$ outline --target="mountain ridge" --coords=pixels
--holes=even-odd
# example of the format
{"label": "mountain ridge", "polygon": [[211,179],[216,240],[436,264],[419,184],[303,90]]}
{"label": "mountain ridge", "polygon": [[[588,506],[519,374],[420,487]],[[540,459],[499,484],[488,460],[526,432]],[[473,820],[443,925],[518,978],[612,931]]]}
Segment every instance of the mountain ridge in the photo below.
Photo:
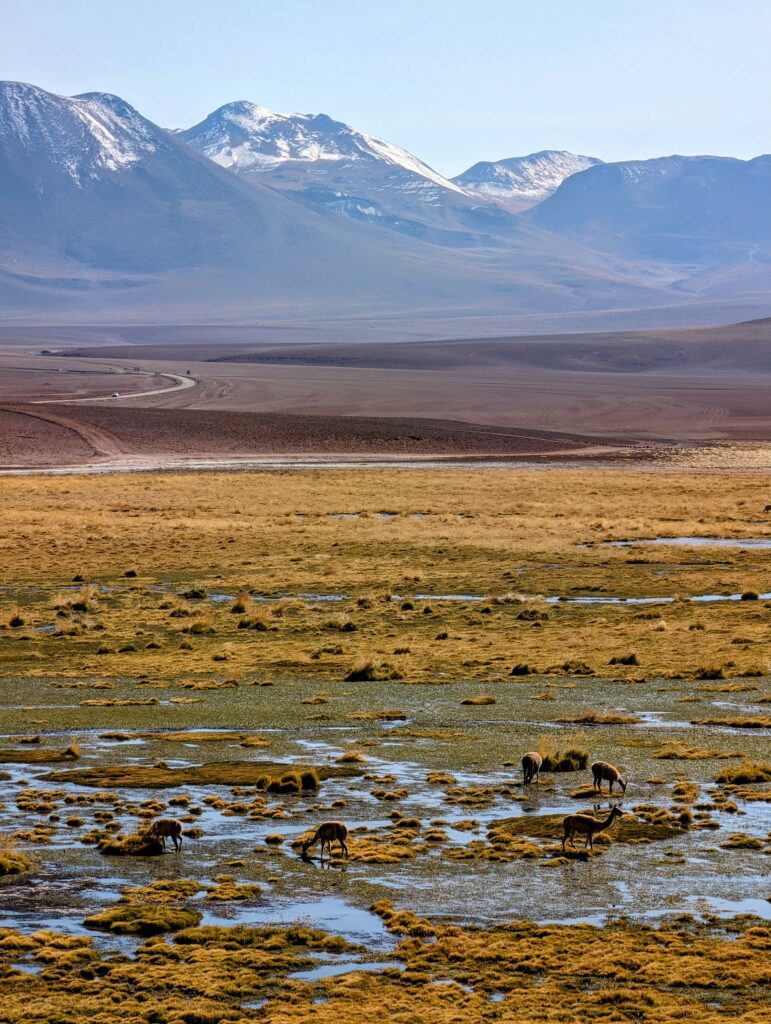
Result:
{"label": "mountain ridge", "polygon": [[184,132],[170,132],[154,124],[120,97],[98,91],[65,98],[25,83],[0,83],[0,301],[3,318],[63,315],[191,319],[264,316],[279,319],[370,317],[394,319],[576,314],[671,307],[684,303],[742,302],[755,312],[771,292],[766,224],[769,156],[749,163],[718,158],[663,158],[659,161],[593,165],[570,175],[546,199],[519,214],[449,182],[404,150],[322,115],[276,115],[247,102],[225,105],[197,127],[199,146],[222,143],[223,117],[230,149],[251,159],[263,145],[252,129],[266,125],[273,148],[262,171],[234,171],[220,146],[218,163],[189,143]]}

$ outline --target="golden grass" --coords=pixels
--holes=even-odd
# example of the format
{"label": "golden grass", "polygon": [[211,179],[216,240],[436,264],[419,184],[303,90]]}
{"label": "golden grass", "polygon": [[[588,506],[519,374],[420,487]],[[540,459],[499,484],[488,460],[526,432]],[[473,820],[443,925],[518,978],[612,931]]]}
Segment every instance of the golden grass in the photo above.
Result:
{"label": "golden grass", "polygon": [[[549,618],[523,618],[522,596],[588,594],[656,596],[764,589],[764,552],[750,549],[736,556],[737,570],[718,567],[673,548],[660,549],[645,565],[633,562],[625,549],[579,546],[581,542],[660,534],[754,535],[751,512],[762,500],[762,480],[752,475],[721,477],[719,489],[710,475],[603,471],[326,471],[285,474],[163,474],[69,477],[65,488],[57,478],[35,477],[0,480],[0,537],[6,584],[43,586],[43,599],[22,606],[23,628],[0,627],[0,655],[11,671],[33,672],[41,659],[74,674],[100,650],[98,671],[106,677],[141,671],[167,682],[213,669],[213,658],[225,655],[231,676],[279,669],[322,680],[354,672],[371,679],[404,677],[405,681],[487,677],[546,665],[553,674],[579,673],[617,660],[612,673],[631,679],[639,668],[617,661],[632,649],[645,672],[693,677],[707,663],[719,678],[756,669],[751,643],[762,643],[769,619],[762,602],[732,602],[713,607],[681,601],[667,607],[665,623],[632,606],[551,605],[547,613],[535,599],[523,606]],[[243,598],[256,584],[264,593],[313,592],[347,594],[351,599],[320,615],[312,602],[276,602],[275,609],[251,606]],[[421,591],[505,595],[475,607],[431,601],[431,615],[411,596],[412,612],[381,596]],[[505,598],[513,584],[512,561],[528,561],[528,594]],[[117,590],[101,592],[91,585],[50,598],[77,573],[90,581],[114,585]],[[178,601],[181,592],[233,594],[234,602]],[[372,513],[359,519],[333,519],[342,495],[353,510]],[[386,522],[376,515],[380,496],[404,514]],[[19,606],[19,597],[10,591],[0,624]],[[245,604],[247,628],[238,630],[240,614],[231,614],[231,603]],[[151,581],[169,584],[169,595],[154,594],[145,587]],[[34,633],[35,627],[57,623],[62,636]],[[335,644],[323,643],[328,622],[335,623]],[[750,643],[746,653],[730,643],[738,634]],[[658,573],[662,566],[677,573],[676,585]],[[368,581],[371,596],[358,600],[362,578]],[[125,577],[126,565],[136,565],[139,579]],[[190,551],[196,551],[196,578],[190,574]],[[408,513],[426,511],[429,503],[433,514],[421,520]],[[176,606],[194,614],[171,619]],[[342,653],[313,655],[331,646]],[[16,635],[31,630],[22,644]]]}
{"label": "golden grass", "polygon": [[698,760],[739,758],[743,756],[740,751],[728,751],[717,749],[692,747],[679,741],[672,740],[665,743],[651,755],[655,758],[665,760]]}
{"label": "golden grass", "polygon": [[33,862],[27,854],[18,849],[16,845],[9,839],[2,837],[0,840],[0,877],[8,875],[14,875],[21,874],[30,870]]}
{"label": "golden grass", "polygon": [[358,773],[355,767],[325,767],[318,769],[308,766],[297,767],[273,762],[251,761],[229,761],[225,762],[210,762],[203,765],[178,768],[128,765],[122,766],[97,766],[89,768],[50,772],[42,778],[48,781],[96,787],[145,788],[162,788],[189,785],[214,785],[251,786],[268,789],[287,780],[287,792],[296,792],[302,789],[317,789],[321,779]]}

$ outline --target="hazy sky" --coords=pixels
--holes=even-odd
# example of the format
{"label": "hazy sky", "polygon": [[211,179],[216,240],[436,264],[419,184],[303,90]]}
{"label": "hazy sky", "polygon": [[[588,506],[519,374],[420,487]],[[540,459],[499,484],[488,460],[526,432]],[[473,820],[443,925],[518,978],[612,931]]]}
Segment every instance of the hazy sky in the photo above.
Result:
{"label": "hazy sky", "polygon": [[771,0],[435,0],[218,0],[0,0],[0,78],[24,80],[65,95],[101,90],[119,94],[153,120],[168,127],[188,127],[225,102],[246,98],[277,111],[323,112],[404,146],[444,173],[453,175],[476,161],[518,155],[544,148],[567,149],[608,159],[640,158],[673,153],[711,153],[749,157],[771,150]]}

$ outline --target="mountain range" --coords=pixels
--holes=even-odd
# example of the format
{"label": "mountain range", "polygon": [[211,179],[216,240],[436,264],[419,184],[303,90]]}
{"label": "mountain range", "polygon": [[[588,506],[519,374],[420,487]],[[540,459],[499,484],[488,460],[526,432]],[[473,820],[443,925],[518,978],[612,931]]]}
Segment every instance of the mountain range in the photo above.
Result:
{"label": "mountain range", "polygon": [[555,151],[477,164],[450,180],[402,148],[321,114],[277,114],[249,102],[227,103],[193,128],[170,132],[151,122],[120,98],[100,92],[64,98],[25,83],[0,83],[0,318],[173,320],[421,317],[569,313],[728,301],[754,309],[771,296],[771,158],[674,157],[616,163]]}

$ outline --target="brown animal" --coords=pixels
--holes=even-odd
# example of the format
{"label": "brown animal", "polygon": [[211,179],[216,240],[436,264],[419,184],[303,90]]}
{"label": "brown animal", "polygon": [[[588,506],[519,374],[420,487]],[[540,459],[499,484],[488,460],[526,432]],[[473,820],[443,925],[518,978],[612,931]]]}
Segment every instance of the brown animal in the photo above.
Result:
{"label": "brown animal", "polygon": [[771,512],[771,504],[767,504],[764,508],[764,513],[766,513]]}
{"label": "brown animal", "polygon": [[146,841],[152,839],[159,840],[165,849],[167,836],[171,838],[174,844],[175,852],[179,852],[182,844],[182,825],[178,820],[169,818],[161,818],[153,822],[144,834],[143,839]]}
{"label": "brown animal", "polygon": [[578,813],[566,816],[563,821],[563,831],[562,847],[564,853],[566,840],[570,839],[571,843],[575,848],[574,837],[576,833],[585,836],[585,850],[588,844],[589,849],[593,850],[593,835],[603,831],[611,825],[616,817],[620,817],[624,813],[618,806],[614,806],[605,820],[597,820],[592,815]]}
{"label": "brown animal", "polygon": [[532,751],[527,753],[522,757],[523,779],[523,784],[527,785],[534,780],[539,782],[539,775],[542,764],[542,757],[538,752]]}
{"label": "brown animal", "polygon": [[613,786],[616,781],[624,794],[627,786],[627,781],[622,778],[618,769],[607,762],[602,761],[598,761],[591,764],[591,769],[593,776],[593,786],[595,790],[602,793],[602,780],[608,781],[609,785],[609,794],[612,794]]}
{"label": "brown animal", "polygon": [[305,842],[302,847],[302,856],[306,858],[308,850],[318,842],[320,842],[321,859],[323,859],[325,845],[331,855],[332,842],[337,841],[340,845],[344,856],[348,858],[348,849],[345,841],[348,833],[347,825],[339,821],[330,821],[322,824],[318,827],[313,837]]}

